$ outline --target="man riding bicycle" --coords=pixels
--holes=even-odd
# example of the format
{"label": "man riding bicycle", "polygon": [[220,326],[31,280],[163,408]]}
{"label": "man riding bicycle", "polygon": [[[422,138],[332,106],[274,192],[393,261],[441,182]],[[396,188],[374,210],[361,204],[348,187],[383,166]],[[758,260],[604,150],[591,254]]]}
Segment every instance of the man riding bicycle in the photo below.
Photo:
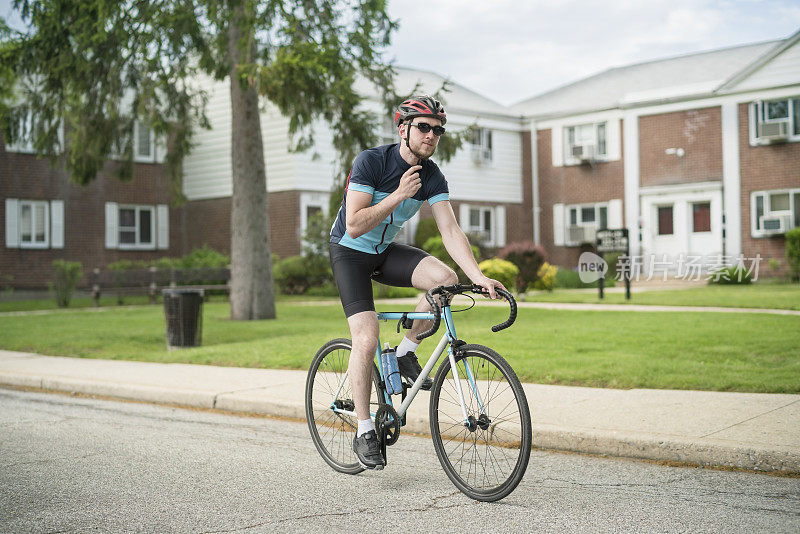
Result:
{"label": "man riding bicycle", "polygon": [[[440,260],[417,248],[392,241],[407,220],[417,213],[425,201],[429,202],[446,250],[473,283],[484,288],[491,298],[497,298],[495,287],[505,289],[501,283],[484,275],[479,268],[467,238],[457,222],[450,203],[447,182],[437,165],[429,159],[434,153],[440,137],[445,132],[446,114],[440,102],[427,95],[410,97],[398,106],[394,119],[400,138],[400,143],[372,148],[362,152],[355,158],[345,190],[343,203],[331,230],[330,260],[351,334],[352,344],[348,373],[358,419],[358,428],[353,447],[360,464],[367,469],[382,469],[385,463],[381,455],[374,424],[368,411],[374,357],[379,336],[379,328],[373,300],[371,280],[394,286],[413,287],[425,291],[438,286],[458,283],[457,274]],[[422,372],[415,353],[418,346],[416,336],[427,329],[426,321],[414,321],[413,325],[396,349],[401,376],[412,384]],[[419,312],[431,311],[428,302],[423,297],[415,309]],[[422,389],[431,389],[430,378],[423,382]]]}

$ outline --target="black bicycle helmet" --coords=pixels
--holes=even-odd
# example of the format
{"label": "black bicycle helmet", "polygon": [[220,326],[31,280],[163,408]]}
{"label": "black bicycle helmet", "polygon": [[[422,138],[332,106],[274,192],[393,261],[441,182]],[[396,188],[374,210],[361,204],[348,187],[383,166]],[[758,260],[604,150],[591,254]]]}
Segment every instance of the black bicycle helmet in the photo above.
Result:
{"label": "black bicycle helmet", "polygon": [[437,100],[428,95],[420,95],[418,96],[413,96],[403,101],[398,107],[395,114],[395,123],[398,128],[400,124],[416,117],[430,117],[440,119],[443,126],[446,122],[446,113],[441,103]]}

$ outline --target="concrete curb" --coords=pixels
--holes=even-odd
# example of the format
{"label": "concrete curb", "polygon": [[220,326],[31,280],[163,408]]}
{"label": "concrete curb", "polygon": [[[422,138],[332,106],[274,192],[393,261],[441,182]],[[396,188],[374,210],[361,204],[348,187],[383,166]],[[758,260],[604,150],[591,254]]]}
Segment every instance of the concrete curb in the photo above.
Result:
{"label": "concrete curb", "polygon": [[[767,472],[800,473],[800,452],[789,447],[777,446],[772,447],[744,446],[740,443],[706,438],[693,439],[677,436],[619,431],[607,431],[561,428],[552,425],[538,424],[533,420],[534,446],[540,449],[659,461],[676,462],[704,466],[721,466]],[[49,377],[31,374],[0,372],[0,385],[38,389],[49,392],[75,393],[160,404],[166,404],[205,409],[216,409],[234,413],[246,413],[280,417],[305,421],[305,409],[303,404],[292,400],[265,399],[257,393],[272,389],[268,387],[215,392],[178,388],[61,377]],[[416,434],[429,435],[429,418],[418,411],[408,414],[405,430]]]}

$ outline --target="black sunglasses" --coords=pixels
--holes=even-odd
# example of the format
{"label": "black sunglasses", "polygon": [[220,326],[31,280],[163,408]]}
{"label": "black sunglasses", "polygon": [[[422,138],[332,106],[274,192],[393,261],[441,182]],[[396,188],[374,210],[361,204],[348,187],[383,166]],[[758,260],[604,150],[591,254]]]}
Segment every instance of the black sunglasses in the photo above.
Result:
{"label": "black sunglasses", "polygon": [[446,130],[443,126],[438,125],[434,126],[426,123],[413,123],[409,126],[415,126],[419,129],[421,133],[426,134],[432,131],[434,135],[438,137],[444,134]]}

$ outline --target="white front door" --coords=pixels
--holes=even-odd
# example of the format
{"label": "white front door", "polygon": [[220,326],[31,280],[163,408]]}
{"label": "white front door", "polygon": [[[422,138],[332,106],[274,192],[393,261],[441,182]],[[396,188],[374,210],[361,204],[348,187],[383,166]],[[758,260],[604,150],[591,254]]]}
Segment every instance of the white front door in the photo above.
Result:
{"label": "white front door", "polygon": [[666,270],[674,274],[679,274],[681,263],[691,260],[705,264],[718,260],[722,252],[722,197],[721,184],[714,182],[706,184],[686,184],[648,188],[643,188],[641,193],[642,211],[642,253],[645,266],[655,262],[659,272]]}

